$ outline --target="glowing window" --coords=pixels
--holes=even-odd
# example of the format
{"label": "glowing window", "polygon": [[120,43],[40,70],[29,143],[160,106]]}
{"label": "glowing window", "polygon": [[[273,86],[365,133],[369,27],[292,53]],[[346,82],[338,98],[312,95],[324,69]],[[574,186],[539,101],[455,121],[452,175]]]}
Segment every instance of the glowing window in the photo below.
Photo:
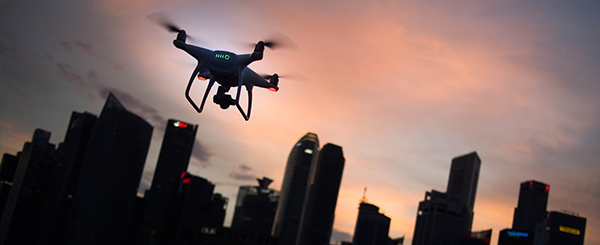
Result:
{"label": "glowing window", "polygon": [[580,230],[574,228],[563,226],[559,226],[559,231],[575,235],[580,235]]}

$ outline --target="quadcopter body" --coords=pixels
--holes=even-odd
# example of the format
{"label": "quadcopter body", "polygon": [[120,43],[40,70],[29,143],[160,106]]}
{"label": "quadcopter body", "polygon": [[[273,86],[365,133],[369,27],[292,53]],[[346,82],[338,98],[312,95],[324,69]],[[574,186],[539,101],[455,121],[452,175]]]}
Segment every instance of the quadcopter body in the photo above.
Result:
{"label": "quadcopter body", "polygon": [[[211,50],[192,45],[186,43],[187,33],[183,30],[175,29],[178,33],[177,38],[173,42],[176,47],[188,53],[197,60],[197,64],[188,83],[185,94],[186,98],[198,113],[202,112],[207,98],[213,85],[218,82],[218,86],[217,94],[213,96],[213,102],[219,105],[223,109],[228,109],[232,104],[236,106],[246,121],[249,120],[252,107],[252,90],[254,86],[265,88],[271,91],[275,92],[279,90],[278,84],[279,76],[274,74],[265,78],[258,74],[247,66],[251,63],[262,59],[265,47],[269,47],[272,43],[260,41],[255,45],[254,51],[250,54],[243,54],[239,55],[231,52],[218,50]],[[206,89],[201,103],[199,108],[189,95],[192,84],[196,78],[203,80],[208,80],[208,85]],[[248,106],[245,112],[240,105],[240,98],[242,85],[246,88],[248,95]],[[234,99],[231,95],[227,94],[232,87],[238,87],[237,92]]]}

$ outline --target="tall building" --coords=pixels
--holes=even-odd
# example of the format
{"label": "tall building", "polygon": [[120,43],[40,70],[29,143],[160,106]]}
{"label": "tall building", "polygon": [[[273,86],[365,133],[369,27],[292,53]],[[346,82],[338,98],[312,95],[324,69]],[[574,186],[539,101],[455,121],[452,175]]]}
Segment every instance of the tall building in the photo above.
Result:
{"label": "tall building", "polygon": [[240,186],[238,193],[234,214],[232,221],[231,228],[249,232],[254,232],[263,235],[269,236],[271,233],[280,195],[278,191],[268,188],[268,186],[272,181],[271,179],[264,177],[261,179],[256,179],[260,182],[258,186]]}
{"label": "tall building", "polygon": [[139,244],[154,244],[162,234],[162,227],[164,223],[167,210],[176,187],[180,180],[181,173],[186,172],[188,167],[197,131],[197,125],[193,125],[185,122],[173,119],[168,119],[163,140],[152,182],[151,189],[145,194],[146,205],[144,213],[144,219],[139,237]]}
{"label": "tall building", "polygon": [[450,176],[448,182],[447,193],[443,193],[433,190],[430,192],[426,192],[425,199],[419,203],[412,245],[433,245],[442,244],[446,245],[461,244],[461,240],[465,233],[470,233],[473,219],[473,211],[481,161],[476,151],[468,154],[454,158],[451,165]]}
{"label": "tall building", "polygon": [[533,180],[522,182],[520,185],[518,204],[515,209],[512,227],[513,230],[531,232],[535,230],[536,225],[546,219],[548,214],[546,209],[548,201],[550,186],[544,183]]}
{"label": "tall building", "polygon": [[97,120],[97,116],[86,112],[82,113],[76,112],[72,112],[67,129],[59,159],[60,167],[57,174],[58,176],[53,188],[48,207],[49,213],[43,220],[42,230],[37,236],[37,244],[64,244],[64,235],[66,232],[69,216],[72,206],[72,202],[83,161],[89,140]]}
{"label": "tall building", "polygon": [[80,171],[75,191],[66,240],[67,244],[120,244],[126,240],[126,235],[130,222],[130,217],[136,197],[137,190],[142,174],[151,138],[153,127],[140,117],[126,110],[113,94],[109,94],[106,102],[90,136],[88,145]]}
{"label": "tall building", "polygon": [[49,143],[51,133],[41,129],[36,129],[31,142],[25,143],[23,150],[18,162],[17,168],[14,174],[13,184],[10,193],[6,202],[0,225],[0,244],[33,244],[41,226],[40,218],[46,215],[46,208],[55,177],[55,172],[57,164],[57,151],[54,145]]}
{"label": "tall building", "polygon": [[281,194],[277,210],[273,227],[272,235],[277,238],[279,245],[295,245],[297,238],[304,203],[309,186],[309,181],[314,173],[319,149],[319,143],[317,135],[313,133],[306,133],[295,145],[292,149],[288,158],[281,190]]}
{"label": "tall building", "polygon": [[365,202],[363,197],[363,201],[360,203],[358,216],[353,237],[352,245],[387,245],[391,243],[391,240],[388,235],[391,219],[383,214],[379,212],[379,207]]}
{"label": "tall building", "polygon": [[342,147],[329,143],[328,142],[319,152],[318,160],[315,169],[315,173],[310,181],[308,196],[305,202],[301,219],[297,245],[325,245],[329,244],[334,220],[336,206],[345,162]]}
{"label": "tall building", "polygon": [[538,225],[536,227],[534,242],[535,245],[583,245],[584,241],[587,219],[578,215],[578,214],[571,212],[566,212],[550,211],[547,219]]}
{"label": "tall building", "polygon": [[[177,188],[173,193],[173,200],[167,209],[168,210],[163,227],[163,236],[160,237],[159,243],[164,244],[187,244],[197,240],[197,233],[203,229],[222,227],[222,222],[224,218],[224,211],[227,201],[219,195],[214,194],[214,185],[205,179],[188,173],[181,174],[180,181],[176,184]],[[214,225],[218,223],[221,225]]]}
{"label": "tall building", "polygon": [[2,214],[11,188],[13,184],[14,176],[16,171],[19,157],[8,154],[3,154],[3,156],[0,165],[0,222],[2,219]]}
{"label": "tall building", "polygon": [[465,155],[453,158],[452,160],[449,179],[448,178],[447,193],[449,196],[453,196],[472,209],[474,208],[475,199],[479,175],[481,164],[481,160],[476,152],[473,152]]}

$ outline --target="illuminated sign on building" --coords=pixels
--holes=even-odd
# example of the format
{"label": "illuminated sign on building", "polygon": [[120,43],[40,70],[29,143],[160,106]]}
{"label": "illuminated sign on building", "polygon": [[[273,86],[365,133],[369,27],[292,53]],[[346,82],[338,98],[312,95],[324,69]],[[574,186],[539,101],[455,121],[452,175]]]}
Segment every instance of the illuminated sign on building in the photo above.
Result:
{"label": "illuminated sign on building", "polygon": [[201,229],[201,233],[206,234],[212,235],[216,235],[216,228],[202,227]]}
{"label": "illuminated sign on building", "polygon": [[176,127],[187,128],[188,126],[188,124],[178,121],[176,121],[173,125]]}
{"label": "illuminated sign on building", "polygon": [[575,235],[579,235],[581,234],[580,230],[573,228],[565,226],[559,226],[559,231]]}
{"label": "illuminated sign on building", "polygon": [[524,232],[511,231],[507,231],[507,235],[510,237],[529,237],[529,234]]}

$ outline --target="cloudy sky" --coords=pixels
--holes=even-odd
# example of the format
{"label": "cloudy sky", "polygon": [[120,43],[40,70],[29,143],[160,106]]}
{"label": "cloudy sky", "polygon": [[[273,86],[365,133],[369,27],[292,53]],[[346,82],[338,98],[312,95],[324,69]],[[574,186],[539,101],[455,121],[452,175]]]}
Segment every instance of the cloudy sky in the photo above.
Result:
{"label": "cloudy sky", "polygon": [[[99,113],[108,93],[113,92],[129,110],[143,117],[155,127],[140,191],[149,187],[167,119],[174,118],[200,125],[189,171],[215,183],[217,191],[231,198],[225,225],[231,222],[237,189],[241,185],[256,184],[255,178],[265,176],[274,179],[273,188],[280,189],[287,156],[297,140],[308,132],[317,133],[322,144],[329,142],[343,146],[346,164],[336,211],[333,241],[351,239],[364,186],[368,188],[367,199],[392,218],[390,236],[412,238],[418,203],[430,189],[445,191],[451,158],[475,151],[481,156],[482,164],[475,207],[474,230],[494,229],[492,245],[497,242],[498,231],[511,226],[520,182],[533,179],[551,184],[548,209],[574,211],[587,218],[586,245],[600,245],[600,115],[600,5],[598,1],[200,1],[182,0],[16,1],[0,0],[0,153],[14,154],[30,139],[35,128],[42,128],[53,132],[51,143],[62,142],[71,111]],[[255,88],[252,118],[246,122],[235,109],[223,110],[209,101],[203,113],[197,114],[184,98],[185,87],[194,66],[194,59],[171,45],[174,36],[147,20],[145,16],[158,11],[163,12],[195,38],[194,43],[207,48],[249,53],[255,41],[284,34],[299,47],[265,50],[265,59],[250,66],[257,72],[287,74],[290,80],[282,79],[277,93]],[[200,99],[206,84],[198,81],[192,91],[194,97]]]}

